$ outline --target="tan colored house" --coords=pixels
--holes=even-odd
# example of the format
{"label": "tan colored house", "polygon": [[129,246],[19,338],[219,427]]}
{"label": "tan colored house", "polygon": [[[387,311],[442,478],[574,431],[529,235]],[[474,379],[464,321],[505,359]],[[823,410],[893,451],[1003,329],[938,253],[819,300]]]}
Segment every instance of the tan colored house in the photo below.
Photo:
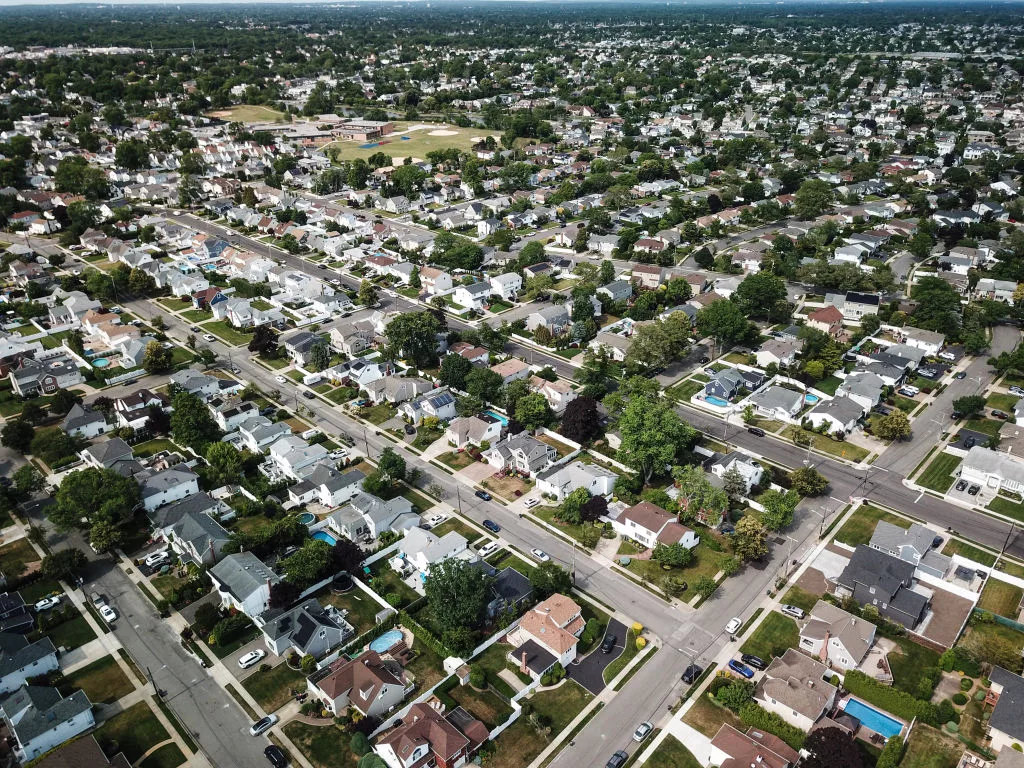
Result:
{"label": "tan colored house", "polygon": [[340,658],[308,679],[307,685],[311,693],[323,702],[324,707],[336,715],[348,707],[353,707],[365,716],[381,717],[403,701],[407,687],[404,671],[398,663],[390,659],[384,659],[376,651],[368,650],[354,659]]}
{"label": "tan colored house", "polygon": [[790,647],[784,655],[773,660],[755,687],[754,699],[766,709],[777,714],[787,722],[806,731],[836,704],[837,688],[824,680],[825,674],[830,674],[826,666]]}

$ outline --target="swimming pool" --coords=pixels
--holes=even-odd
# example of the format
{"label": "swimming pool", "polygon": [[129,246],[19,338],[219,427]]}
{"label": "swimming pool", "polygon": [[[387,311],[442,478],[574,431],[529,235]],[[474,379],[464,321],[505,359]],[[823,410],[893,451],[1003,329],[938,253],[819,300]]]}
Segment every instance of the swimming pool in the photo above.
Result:
{"label": "swimming pool", "polygon": [[819,402],[819,397],[811,394],[805,394],[804,401],[808,404],[813,404]]}
{"label": "swimming pool", "polygon": [[99,369],[105,368],[110,365],[110,361],[106,358],[99,358],[92,360],[92,366]]}
{"label": "swimming pool", "polygon": [[484,413],[491,416],[497,420],[505,426],[507,426],[509,421],[508,418],[492,410],[485,410]]}
{"label": "swimming pool", "polygon": [[898,735],[903,729],[903,724],[899,721],[892,718],[856,699],[851,698],[846,703],[844,711],[857,719],[866,727],[888,738]]}
{"label": "swimming pool", "polygon": [[395,629],[387,632],[369,643],[369,649],[382,654],[404,638],[402,631]]}
{"label": "swimming pool", "polygon": [[318,540],[323,541],[327,543],[333,547],[337,542],[336,538],[329,534],[324,531],[317,531],[312,534],[312,538]]}
{"label": "swimming pool", "polygon": [[730,404],[728,401],[713,395],[708,395],[704,397],[704,401],[709,403],[721,407],[726,407]]}
{"label": "swimming pool", "polygon": [[316,516],[309,512],[305,512],[299,515],[299,522],[303,524],[308,525],[316,521]]}

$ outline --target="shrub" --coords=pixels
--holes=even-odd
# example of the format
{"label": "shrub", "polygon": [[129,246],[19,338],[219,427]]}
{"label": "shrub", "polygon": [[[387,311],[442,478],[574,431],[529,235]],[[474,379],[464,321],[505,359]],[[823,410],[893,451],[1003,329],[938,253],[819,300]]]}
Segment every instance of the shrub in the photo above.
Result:
{"label": "shrub", "polygon": [[477,665],[473,665],[470,670],[469,681],[471,686],[478,689],[482,689],[486,687],[487,683],[486,674],[485,670]]}
{"label": "shrub", "polygon": [[228,645],[238,638],[252,626],[252,621],[244,614],[240,613],[224,619],[218,622],[211,632],[211,637],[216,645],[223,646]]}
{"label": "shrub", "polygon": [[795,750],[800,750],[807,735],[802,730],[784,721],[779,715],[769,712],[753,702],[749,702],[741,708],[739,713],[741,721],[747,726],[766,731],[779,737]]}
{"label": "shrub", "polygon": [[876,763],[876,768],[897,768],[902,758],[905,749],[903,740],[899,738],[890,738],[886,743]]}
{"label": "shrub", "polygon": [[965,677],[960,680],[960,686],[962,691],[969,691],[973,686],[974,682],[973,678]]}
{"label": "shrub", "polygon": [[304,674],[311,675],[316,669],[316,659],[310,654],[305,654],[301,660],[301,669]]}
{"label": "shrub", "polygon": [[968,697],[962,693],[956,693],[952,698],[953,703],[956,705],[962,706],[966,704],[968,700]]}
{"label": "shrub", "polygon": [[204,636],[210,633],[220,620],[220,614],[217,608],[213,604],[205,603],[196,610],[194,623],[197,633]]}
{"label": "shrub", "polygon": [[745,680],[733,679],[716,690],[714,697],[719,703],[732,711],[737,712],[744,706],[751,701],[754,688],[753,684]]}
{"label": "shrub", "polygon": [[370,752],[371,748],[367,737],[364,733],[356,731],[352,736],[350,740],[349,745],[351,752],[360,757]]}
{"label": "shrub", "polygon": [[647,644],[646,638],[642,637],[636,637],[635,643],[637,650],[642,650]]}

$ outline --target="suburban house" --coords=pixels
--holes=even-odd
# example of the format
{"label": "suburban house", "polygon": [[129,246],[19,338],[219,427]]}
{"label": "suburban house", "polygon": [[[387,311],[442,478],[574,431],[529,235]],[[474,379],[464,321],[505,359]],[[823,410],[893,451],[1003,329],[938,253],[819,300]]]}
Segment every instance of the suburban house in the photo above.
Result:
{"label": "suburban house", "polygon": [[90,734],[66,743],[40,759],[34,764],[34,768],[131,768],[131,764],[121,751],[110,758],[107,757],[94,736]]}
{"label": "suburban house", "polygon": [[126,427],[139,431],[147,428],[151,408],[156,408],[167,413],[170,409],[170,399],[162,393],[157,393],[145,388],[140,388],[131,394],[120,397],[114,400],[113,409],[116,422],[118,427]]}
{"label": "suburban house", "polygon": [[45,636],[34,642],[30,642],[23,634],[0,632],[0,694],[7,694],[22,687],[28,680],[58,669],[56,650],[50,638]]}
{"label": "suburban house", "polygon": [[559,457],[555,448],[523,432],[509,437],[503,441],[492,444],[491,448],[483,454],[487,463],[501,470],[513,470],[524,473],[533,474],[545,469]]}
{"label": "suburban house", "polygon": [[596,292],[599,297],[602,296],[613,302],[629,300],[632,296],[633,290],[633,286],[631,282],[626,280],[616,280],[598,288]]}
{"label": "suburban house", "polygon": [[877,523],[868,546],[914,565],[923,572],[940,579],[944,578],[952,564],[952,558],[941,554],[934,548],[936,540],[941,541],[941,537],[937,537],[933,531],[918,523],[913,523],[908,530],[880,519]]}
{"label": "suburban house", "polygon": [[456,417],[455,396],[446,388],[431,391],[401,404],[398,409],[401,414],[407,418],[415,425],[420,424],[424,418],[432,417],[442,421],[447,421]]}
{"label": "suburban house", "polygon": [[651,549],[660,544],[668,545],[681,544],[688,549],[693,549],[699,542],[699,538],[694,531],[678,522],[677,516],[669,513],[651,502],[643,501],[623,510],[612,524],[614,531],[624,537],[630,538]]}
{"label": "suburban house", "polygon": [[[209,514],[205,512],[188,511],[165,530],[165,537],[173,550],[185,561],[210,566],[216,562],[225,546],[230,540],[231,534],[225,529]],[[185,499],[180,503],[187,503],[190,499]]]}
{"label": "suburban house", "polygon": [[849,397],[841,395],[828,400],[821,400],[804,416],[816,430],[826,423],[829,434],[838,431],[849,433],[854,430],[859,420],[863,417],[867,410],[862,404]]}
{"label": "suburban house", "polygon": [[208,405],[215,422],[224,432],[232,432],[240,425],[252,417],[259,415],[259,408],[254,402],[232,399],[225,401],[213,400]]}
{"label": "suburban house", "polygon": [[500,438],[502,422],[492,416],[486,414],[474,415],[476,416],[458,417],[450,422],[446,432],[448,443],[459,449],[472,445],[479,447],[486,442],[492,444],[496,443]]}
{"label": "suburban house", "polygon": [[991,740],[990,749],[994,752],[1012,750],[1014,744],[1024,744],[1024,678],[998,666],[993,666],[989,676],[991,683],[985,703],[994,707],[988,722],[989,736]]}
{"label": "suburban house", "polygon": [[411,684],[406,681],[404,669],[398,662],[388,657],[383,658],[376,651],[367,650],[352,660],[343,656],[309,678],[307,682],[309,691],[322,702],[325,708],[336,715],[351,706],[364,716],[382,717],[402,703]]}
{"label": "suburban house", "polygon": [[284,611],[275,613],[272,617],[262,616],[257,621],[269,649],[278,656],[282,655],[291,647],[300,656],[310,655],[316,658],[323,658],[334,648],[338,647],[355,634],[354,629],[333,606],[324,607],[314,598],[310,598]]}
{"label": "suburban house", "polygon": [[452,345],[447,352],[450,354],[456,354],[468,360],[475,365],[488,365],[490,357],[490,352],[485,348],[472,345],[467,342],[460,341]]}
{"label": "suburban house", "polygon": [[852,596],[861,606],[874,605],[881,615],[898,623],[911,630],[922,620],[929,603],[929,597],[911,588],[915,585],[914,576],[916,568],[910,563],[865,545],[859,545],[841,574],[836,578],[834,590],[836,595],[841,598]]}
{"label": "suburban house", "polygon": [[60,389],[69,389],[83,382],[77,362],[59,349],[47,353],[45,359],[41,355],[34,359],[23,357],[8,375],[15,393],[22,398],[53,394]]}
{"label": "suburban house", "polygon": [[469,309],[480,311],[488,304],[491,292],[491,288],[489,282],[481,282],[468,285],[460,285],[453,291],[452,296],[453,300],[458,304]]}
{"label": "suburban house", "polygon": [[907,326],[898,329],[894,334],[909,346],[919,349],[930,355],[937,355],[945,344],[945,335],[938,332]]}
{"label": "suburban house", "polygon": [[752,766],[759,768],[790,768],[799,762],[800,755],[781,739],[773,735],[751,727],[744,734],[730,725],[723,724],[710,742],[710,764],[725,768],[748,768]]}
{"label": "suburban house", "polygon": [[836,701],[837,687],[823,681],[828,669],[824,664],[789,647],[783,656],[774,658],[755,687],[754,700],[766,709],[779,715],[783,720],[807,732],[825,713],[831,710]]}
{"label": "suburban house", "polygon": [[68,435],[90,439],[104,433],[110,428],[103,413],[88,406],[76,403],[69,411],[62,422],[62,428]]}
{"label": "suburban house", "polygon": [[568,382],[558,378],[554,382],[535,376],[530,376],[528,383],[531,392],[543,395],[551,408],[557,414],[561,414],[569,403],[577,398],[577,394]]}
{"label": "suburban house", "polygon": [[969,482],[980,485],[984,493],[995,494],[1002,490],[1018,493],[1024,492],[1024,463],[1007,453],[976,445],[970,448],[960,468],[960,478]]}
{"label": "suburban house", "polygon": [[362,471],[354,469],[343,472],[327,464],[317,464],[307,478],[289,488],[289,498],[297,504],[308,503],[313,500],[327,508],[337,507],[355,497],[361,490],[365,476]]}
{"label": "suburban house", "polygon": [[[492,619],[503,613],[510,613],[518,615],[527,601],[533,593],[533,588],[529,578],[521,573],[511,566],[507,566],[499,572],[495,573],[488,572],[492,576],[491,589],[492,599],[488,604],[486,612],[488,617]],[[477,565],[491,567],[484,561],[478,561]]]}
{"label": "suburban house", "polygon": [[780,386],[772,385],[752,394],[748,400],[754,407],[756,414],[786,422],[792,420],[800,411],[804,404],[804,393],[784,388]]}
{"label": "suburban house", "polygon": [[376,330],[371,322],[364,320],[360,320],[353,322],[341,323],[332,328],[329,333],[330,344],[335,349],[351,357],[372,347],[377,337]]}
{"label": "suburban house", "polygon": [[737,451],[732,451],[727,454],[721,455],[715,458],[710,465],[709,470],[713,476],[721,478],[730,471],[735,469],[745,481],[748,494],[752,487],[760,484],[764,474],[764,470],[760,463],[748,455]]}
{"label": "suburban house", "polygon": [[799,649],[821,660],[825,665],[846,671],[857,668],[867,654],[874,641],[876,629],[875,625],[823,600],[819,600],[811,610],[809,620],[801,627]]}
{"label": "suburban house", "polygon": [[449,292],[453,286],[452,279],[448,273],[435,267],[422,266],[419,273],[423,290],[431,295],[437,295]]}
{"label": "suburban house", "polygon": [[299,436],[293,435],[287,435],[280,438],[271,445],[269,451],[269,462],[283,474],[297,481],[301,480],[309,476],[319,464],[333,464],[329,459],[327,450],[320,444],[309,444]]}
{"label": "suburban house", "polygon": [[880,376],[863,370],[862,372],[854,372],[846,376],[835,392],[837,396],[846,396],[863,406],[867,411],[873,408],[881,401],[886,383]]}
{"label": "suburban house", "polygon": [[34,614],[28,609],[20,592],[2,592],[0,596],[0,633],[28,633],[34,628],[35,624]]}
{"label": "suburban house", "polygon": [[661,267],[656,265],[636,263],[632,265],[631,276],[631,281],[643,288],[654,290],[659,287],[662,281],[663,271]]}
{"label": "suburban house", "polygon": [[880,296],[855,292],[848,292],[844,294],[827,294],[825,298],[827,302],[833,305],[841,312],[844,319],[858,322],[867,314],[877,315],[880,303]]}
{"label": "suburban house", "polygon": [[585,626],[580,606],[567,596],[556,593],[527,612],[521,619],[519,625],[508,633],[507,639],[514,647],[507,657],[523,671],[537,679],[558,662],[567,669],[575,658],[578,639]]}
{"label": "suburban house", "polygon": [[579,488],[586,488],[592,496],[606,496],[613,492],[618,475],[596,464],[585,464],[579,460],[568,464],[560,465],[538,474],[536,478],[537,488],[540,492],[554,496],[559,503],[573,491]]}
{"label": "suburban house", "polygon": [[394,570],[407,574],[410,569],[418,573],[421,580],[425,580],[431,567],[435,564],[444,560],[456,557],[471,562],[478,558],[473,551],[468,549],[468,542],[463,536],[455,531],[449,531],[440,537],[415,526],[407,532],[396,555],[390,562]]}
{"label": "suburban house", "polygon": [[530,378],[531,374],[531,368],[529,364],[515,357],[510,358],[494,365],[490,369],[501,376],[504,384],[505,385],[517,380]]}
{"label": "suburban house", "polygon": [[265,453],[273,443],[284,436],[292,434],[290,426],[285,422],[271,422],[268,418],[261,416],[254,416],[239,425],[237,430],[242,446],[255,453]]}
{"label": "suburban house", "polygon": [[825,333],[834,338],[839,339],[844,337],[845,333],[843,327],[843,313],[839,308],[834,305],[829,305],[821,309],[808,313],[806,326]]}
{"label": "suburban house", "polygon": [[105,441],[88,446],[79,453],[85,464],[98,469],[112,468],[122,461],[131,461],[134,457],[133,450],[125,441],[118,437],[113,437]]}
{"label": "suburban house", "polygon": [[730,400],[738,394],[741,388],[753,391],[760,387],[764,379],[763,375],[759,372],[742,370],[735,368],[726,368],[714,374],[704,388],[705,396],[711,396],[726,400]]}
{"label": "suburban house", "polygon": [[151,511],[163,505],[178,501],[199,492],[198,476],[186,463],[179,463],[171,466],[147,469],[135,474],[134,478],[139,484],[143,506],[146,511]]}
{"label": "suburban house", "polygon": [[20,763],[25,764],[91,728],[95,725],[91,702],[82,690],[77,690],[63,698],[56,688],[40,686],[25,685],[4,699],[0,707],[10,733],[12,752]]}
{"label": "suburban house", "polygon": [[390,768],[416,768],[435,765],[439,768],[458,768],[468,762],[489,736],[488,728],[460,706],[444,716],[441,706],[428,703],[417,703],[412,706],[399,725],[380,737],[373,748]]}
{"label": "suburban house", "polygon": [[398,533],[414,528],[420,521],[410,502],[401,496],[385,501],[371,494],[360,491],[347,504],[327,518],[328,528],[335,533],[356,542],[373,540],[386,530]]}
{"label": "suburban house", "polygon": [[568,310],[562,305],[551,305],[532,312],[526,319],[526,329],[532,332],[540,327],[544,327],[554,336],[559,336],[565,331],[570,322]]}
{"label": "suburban house", "polygon": [[322,337],[311,332],[299,330],[281,337],[280,341],[283,345],[286,353],[291,360],[297,365],[304,368],[309,365],[311,361],[312,351],[318,344],[327,344]]}
{"label": "suburban house", "polygon": [[788,367],[794,363],[803,345],[797,340],[773,338],[763,344],[756,353],[757,365],[762,368],[772,365],[782,368]]}
{"label": "suburban house", "polygon": [[514,272],[489,277],[490,279],[491,293],[497,295],[503,300],[507,302],[515,301],[520,290],[522,289],[523,281],[521,276]]}
{"label": "suburban house", "polygon": [[214,586],[220,594],[222,606],[240,611],[253,618],[263,613],[269,607],[270,587],[280,581],[280,577],[251,552],[243,552],[228,555],[207,571]]}

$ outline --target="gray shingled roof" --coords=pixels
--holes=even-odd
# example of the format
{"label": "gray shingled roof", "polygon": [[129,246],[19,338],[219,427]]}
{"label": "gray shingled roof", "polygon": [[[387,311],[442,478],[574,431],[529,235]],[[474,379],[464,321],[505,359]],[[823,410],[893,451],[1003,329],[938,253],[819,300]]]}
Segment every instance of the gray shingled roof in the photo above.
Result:
{"label": "gray shingled roof", "polygon": [[240,602],[244,600],[250,595],[268,582],[275,584],[280,581],[280,577],[276,574],[251,552],[243,552],[229,555],[211,568],[210,573]]}
{"label": "gray shingled roof", "polygon": [[994,666],[989,676],[993,684],[1002,685],[1002,691],[989,721],[990,726],[1016,739],[1024,739],[1024,678],[1008,671],[1002,667]]}

